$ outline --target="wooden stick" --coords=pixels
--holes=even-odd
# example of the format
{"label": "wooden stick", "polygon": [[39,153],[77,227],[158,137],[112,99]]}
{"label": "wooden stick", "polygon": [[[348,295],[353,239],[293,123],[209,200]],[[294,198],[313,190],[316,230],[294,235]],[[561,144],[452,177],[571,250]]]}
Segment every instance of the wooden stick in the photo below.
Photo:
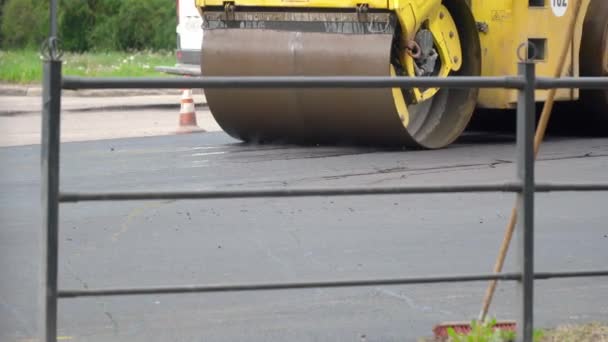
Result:
{"label": "wooden stick", "polygon": [[[555,99],[556,89],[550,89],[547,94],[547,98],[544,104],[540,119],[536,131],[534,142],[534,151],[535,159],[538,154],[542,142],[545,136],[546,130],[552,111]],[[517,199],[522,195],[518,193],[516,199],[516,204],[513,206],[510,219],[507,225],[494,268],[494,273],[499,274],[502,270],[504,263],[516,225],[518,212],[517,209]],[[571,42],[573,38],[577,20],[579,15],[583,0],[576,2],[574,13],[569,24],[565,42],[562,49],[557,69],[555,73],[556,78],[561,77],[563,72],[565,61],[571,46]],[[497,280],[493,280],[489,282],[484,298],[481,311],[479,315],[479,321],[484,321],[488,312],[497,284]]]}

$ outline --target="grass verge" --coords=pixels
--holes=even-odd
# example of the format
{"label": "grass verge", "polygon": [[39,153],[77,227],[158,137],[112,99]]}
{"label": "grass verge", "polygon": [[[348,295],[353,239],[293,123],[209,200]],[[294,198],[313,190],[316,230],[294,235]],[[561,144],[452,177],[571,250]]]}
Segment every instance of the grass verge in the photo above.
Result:
{"label": "grass verge", "polygon": [[[67,52],[63,57],[63,75],[102,77],[122,77],[127,76],[131,77],[144,76],[169,76],[155,71],[153,67],[161,65],[170,66],[175,64],[175,56],[173,52],[157,52],[139,51],[130,53],[124,52],[106,52],[75,54]],[[18,84],[39,83],[42,78],[42,62],[38,51],[23,50],[13,51],[0,50],[0,81]]]}

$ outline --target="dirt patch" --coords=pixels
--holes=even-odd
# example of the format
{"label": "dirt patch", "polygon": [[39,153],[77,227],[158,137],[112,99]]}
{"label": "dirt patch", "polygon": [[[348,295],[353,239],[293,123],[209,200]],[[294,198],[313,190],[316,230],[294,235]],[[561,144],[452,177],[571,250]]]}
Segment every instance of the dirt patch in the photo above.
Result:
{"label": "dirt patch", "polygon": [[587,342],[608,342],[608,324],[592,323],[591,324],[579,325],[567,325],[561,326],[555,329],[546,331],[541,341],[542,342]]}

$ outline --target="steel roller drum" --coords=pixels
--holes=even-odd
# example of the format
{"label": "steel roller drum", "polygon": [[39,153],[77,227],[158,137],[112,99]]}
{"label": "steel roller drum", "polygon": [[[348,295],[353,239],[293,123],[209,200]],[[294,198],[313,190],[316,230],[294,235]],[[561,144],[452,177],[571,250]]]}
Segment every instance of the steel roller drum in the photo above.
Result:
{"label": "steel roller drum", "polygon": [[[448,109],[448,90],[441,90],[432,101],[409,107],[410,115],[403,120],[397,105],[403,98],[399,89],[396,101],[393,89],[333,89],[205,89],[208,105],[218,124],[231,136],[247,142],[273,142],[315,144],[324,143],[389,145],[436,148],[445,146],[461,133],[469,118],[457,113],[459,103],[453,103],[451,113]],[[223,13],[208,13],[205,18],[204,43],[202,47],[201,70],[203,76],[388,76],[392,73],[390,63],[395,29],[393,16],[388,13],[380,13],[368,23],[359,23],[355,13],[239,13],[230,21],[222,19]]]}

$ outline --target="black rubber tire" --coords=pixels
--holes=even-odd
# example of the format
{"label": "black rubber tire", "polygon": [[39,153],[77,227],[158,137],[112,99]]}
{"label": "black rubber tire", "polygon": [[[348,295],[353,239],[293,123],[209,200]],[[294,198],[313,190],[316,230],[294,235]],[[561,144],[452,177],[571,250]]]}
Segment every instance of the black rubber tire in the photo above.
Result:
{"label": "black rubber tire", "polygon": [[[608,76],[608,0],[591,0],[585,17],[582,34],[579,67],[581,77],[602,76]],[[608,89],[600,90],[581,90],[581,101],[587,112],[591,115],[593,124],[605,134],[608,133]]]}

